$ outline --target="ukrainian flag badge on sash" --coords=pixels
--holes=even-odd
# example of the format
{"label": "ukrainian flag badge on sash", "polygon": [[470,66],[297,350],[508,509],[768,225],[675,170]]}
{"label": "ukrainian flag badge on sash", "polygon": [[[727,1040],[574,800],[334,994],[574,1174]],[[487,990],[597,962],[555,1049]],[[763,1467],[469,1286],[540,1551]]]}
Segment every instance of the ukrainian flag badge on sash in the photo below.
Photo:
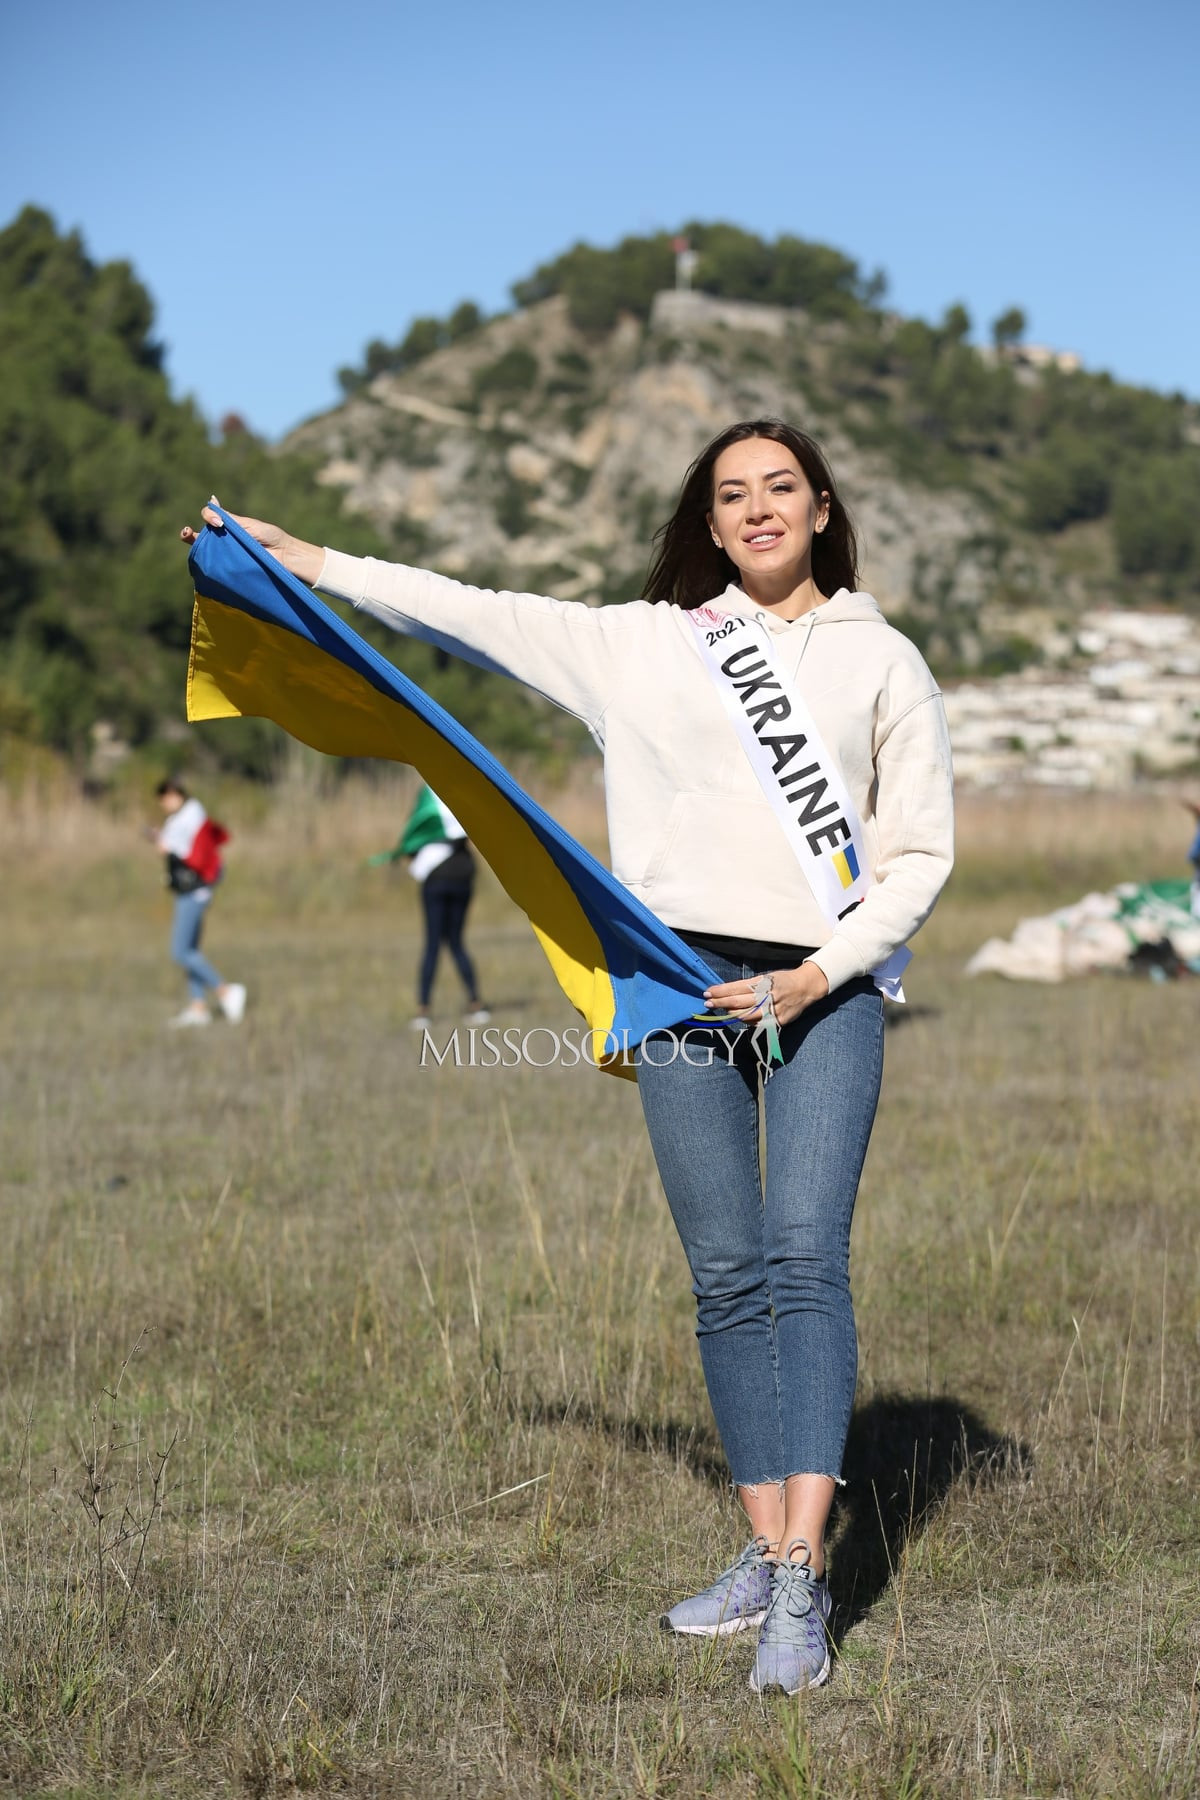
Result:
{"label": "ukrainian flag badge on sash", "polygon": [[843,889],[848,889],[859,878],[860,869],[853,843],[847,843],[844,847],[835,852],[832,858],[833,865]]}

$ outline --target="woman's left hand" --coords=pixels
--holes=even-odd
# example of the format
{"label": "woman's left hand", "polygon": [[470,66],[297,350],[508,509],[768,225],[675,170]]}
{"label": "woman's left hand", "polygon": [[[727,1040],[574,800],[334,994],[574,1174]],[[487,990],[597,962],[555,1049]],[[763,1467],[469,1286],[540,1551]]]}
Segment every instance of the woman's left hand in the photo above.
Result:
{"label": "woman's left hand", "polygon": [[[230,517],[288,570],[311,587],[320,577],[325,559],[323,548],[294,537],[275,525],[255,518],[229,513]],[[205,525],[218,531],[224,528],[221,515],[212,509],[217,503],[214,496],[210,504],[200,510]],[[191,547],[200,535],[192,526],[184,526],[179,534],[182,541]]]}
{"label": "woman's left hand", "polygon": [[[805,962],[797,968],[771,972],[771,991],[777,1025],[783,1027],[799,1017],[807,1007],[824,998],[829,991],[826,977],[815,963]],[[761,1003],[756,994],[756,985],[764,978],[751,976],[705,989],[704,998],[711,1012],[727,1013],[733,1018],[754,1022],[762,1017]]]}

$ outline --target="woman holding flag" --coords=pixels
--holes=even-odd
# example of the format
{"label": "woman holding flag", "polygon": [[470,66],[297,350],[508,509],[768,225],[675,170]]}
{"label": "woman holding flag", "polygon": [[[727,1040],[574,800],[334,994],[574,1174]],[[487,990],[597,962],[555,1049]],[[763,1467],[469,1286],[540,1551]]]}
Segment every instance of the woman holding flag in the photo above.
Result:
{"label": "woman holding flag", "polygon": [[638,1050],[638,1086],[661,1179],[691,1268],[706,1386],[752,1541],[709,1587],[669,1609],[663,1625],[688,1636],[759,1630],[751,1687],[796,1692],[829,1676],[825,1531],[841,1468],[856,1383],[857,1345],[848,1270],[851,1217],[882,1078],[882,995],[900,999],[906,942],[929,914],[952,866],[952,766],[940,694],[920,655],[858,588],[855,533],[818,445],[796,429],[769,418],[730,426],[696,458],[657,545],[644,600],[605,608],[474,589],[431,573],[328,552],[255,519],[239,523],[294,575],[405,632],[515,676],[583,719],[603,748],[613,874],[694,949],[720,979],[705,990],[706,1026],[648,1036]]}

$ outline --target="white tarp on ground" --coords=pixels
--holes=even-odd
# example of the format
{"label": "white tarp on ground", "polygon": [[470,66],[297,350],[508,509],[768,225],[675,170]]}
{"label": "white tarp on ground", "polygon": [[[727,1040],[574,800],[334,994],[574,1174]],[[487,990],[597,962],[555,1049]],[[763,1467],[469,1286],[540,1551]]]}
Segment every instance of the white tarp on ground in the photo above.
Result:
{"label": "white tarp on ground", "polygon": [[1093,893],[1048,915],[1023,919],[1008,940],[993,937],[982,946],[966,965],[966,974],[996,973],[1013,979],[1057,982],[1074,975],[1126,968],[1140,945],[1169,944],[1179,962],[1200,973],[1200,918],[1194,916],[1189,903],[1189,884],[1185,882],[1126,883],[1107,893]]}

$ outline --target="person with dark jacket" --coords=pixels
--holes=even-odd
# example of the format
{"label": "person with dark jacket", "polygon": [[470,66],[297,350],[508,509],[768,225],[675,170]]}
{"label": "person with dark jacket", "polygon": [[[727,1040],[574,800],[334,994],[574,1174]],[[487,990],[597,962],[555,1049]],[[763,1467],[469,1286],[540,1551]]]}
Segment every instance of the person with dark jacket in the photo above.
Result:
{"label": "person with dark jacket", "polygon": [[427,785],[422,787],[397,848],[397,854],[408,858],[410,875],[420,884],[425,923],[425,941],[418,974],[418,1010],[411,1023],[415,1031],[429,1026],[432,993],[440,951],[444,944],[455,963],[467,995],[466,1024],[483,1025],[491,1016],[480,1001],[475,968],[462,937],[473,894],[475,863],[463,826]]}

